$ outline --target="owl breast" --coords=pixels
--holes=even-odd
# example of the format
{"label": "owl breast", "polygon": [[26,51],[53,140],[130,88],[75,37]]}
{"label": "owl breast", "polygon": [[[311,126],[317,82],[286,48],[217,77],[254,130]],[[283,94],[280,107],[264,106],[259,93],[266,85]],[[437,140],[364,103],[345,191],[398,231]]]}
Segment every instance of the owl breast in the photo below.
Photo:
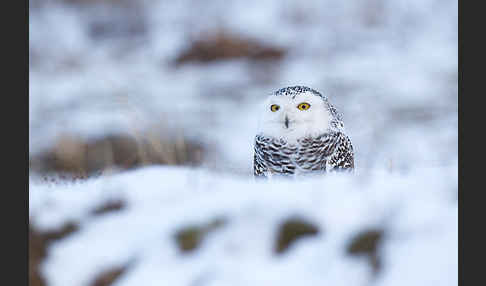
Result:
{"label": "owl breast", "polygon": [[261,135],[257,135],[255,139],[254,170],[254,175],[268,177],[276,174],[283,175],[289,175],[305,173],[322,172],[330,171],[333,169],[354,169],[354,161],[351,142],[347,136],[338,132],[330,132],[317,137],[308,137],[300,139],[294,144],[289,143],[282,139],[278,139]]}

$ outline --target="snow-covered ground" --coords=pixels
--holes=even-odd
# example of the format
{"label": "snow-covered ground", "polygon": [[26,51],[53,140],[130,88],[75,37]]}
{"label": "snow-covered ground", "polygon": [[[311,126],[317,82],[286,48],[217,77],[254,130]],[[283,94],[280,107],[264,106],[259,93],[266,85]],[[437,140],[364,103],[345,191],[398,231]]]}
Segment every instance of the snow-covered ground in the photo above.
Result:
{"label": "snow-covered ground", "polygon": [[[114,285],[405,285],[457,285],[457,236],[458,232],[457,209],[457,168],[422,168],[406,174],[379,172],[353,176],[335,174],[327,177],[295,181],[261,182],[229,176],[223,176],[198,169],[160,167],[151,167],[73,185],[51,186],[30,184],[30,220],[40,231],[53,231],[68,223],[78,224],[78,230],[48,248],[49,257],[41,267],[49,285],[88,285],[104,271],[129,265]],[[283,253],[277,254],[275,250],[279,225],[289,218],[299,218],[316,226],[319,231],[317,235],[299,238]],[[369,230],[380,230],[384,234],[375,247],[380,267],[375,275],[366,255],[353,255],[347,250],[354,237]],[[194,251],[186,253],[179,250],[176,240],[176,232],[190,226],[203,226],[219,219],[225,223],[208,234]],[[103,205],[115,201],[123,202],[123,208],[95,216],[93,211]]]}
{"label": "snow-covered ground", "polygon": [[[30,226],[42,232],[55,230],[70,222],[76,223],[80,229],[62,239],[52,242],[41,265],[41,272],[49,285],[89,285],[101,272],[118,267],[126,267],[114,285],[441,285],[457,285],[457,97],[457,1],[420,0],[324,1],[273,0],[263,1],[147,1],[103,1],[31,0],[29,14],[30,71],[29,76],[29,156],[34,156],[52,147],[61,136],[71,135],[91,140],[111,134],[142,134],[156,130],[174,130],[209,147],[201,167],[153,167],[94,178],[85,182],[53,184],[42,183],[32,171],[29,189]],[[357,171],[355,176],[330,176],[299,181],[254,182],[251,176],[253,144],[258,115],[256,106],[271,92],[285,85],[309,85],[324,93],[343,114],[345,127],[355,146]],[[283,59],[270,63],[237,59],[174,66],[173,61],[198,37],[218,30],[286,50]],[[309,221],[319,229],[318,235],[302,237],[281,255],[274,252],[276,237],[280,223],[295,215]],[[383,230],[384,236],[378,245],[379,269],[374,275],[367,257],[348,254],[350,240],[361,232],[375,228]],[[190,253],[180,253],[173,234],[185,226],[207,224],[217,218],[223,218],[224,224],[208,234],[198,248]],[[124,201],[120,210],[94,215],[92,211],[107,201]]]}

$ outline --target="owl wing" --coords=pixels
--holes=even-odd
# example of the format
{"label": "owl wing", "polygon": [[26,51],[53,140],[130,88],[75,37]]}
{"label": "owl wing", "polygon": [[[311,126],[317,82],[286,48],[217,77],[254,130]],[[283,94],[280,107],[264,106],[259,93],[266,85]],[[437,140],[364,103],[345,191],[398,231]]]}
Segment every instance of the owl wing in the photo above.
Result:
{"label": "owl wing", "polygon": [[264,165],[263,155],[263,151],[261,147],[264,142],[264,138],[261,138],[263,137],[257,135],[255,138],[254,151],[254,161],[253,165],[254,171],[254,176],[257,177],[266,177],[267,168],[265,164]]}
{"label": "owl wing", "polygon": [[354,169],[354,153],[353,146],[349,137],[345,134],[341,132],[337,132],[333,134],[334,140],[330,155],[327,160],[326,169],[328,171],[350,171]]}
{"label": "owl wing", "polygon": [[[316,170],[324,170],[328,172],[335,171],[350,171],[354,169],[354,158],[353,147],[350,138],[342,132],[329,132],[317,138],[311,138],[302,140],[299,149],[289,149],[282,152],[281,145],[277,145],[272,139],[264,136],[257,135],[255,139],[254,152],[254,177],[266,177],[268,172],[278,168],[278,173],[288,173],[293,174],[295,168],[311,171]],[[294,153],[297,157],[292,159]],[[270,164],[270,169],[267,165]]]}
{"label": "owl wing", "polygon": [[254,176],[257,177],[265,177],[265,173],[267,169],[258,158],[255,152],[254,157]]}

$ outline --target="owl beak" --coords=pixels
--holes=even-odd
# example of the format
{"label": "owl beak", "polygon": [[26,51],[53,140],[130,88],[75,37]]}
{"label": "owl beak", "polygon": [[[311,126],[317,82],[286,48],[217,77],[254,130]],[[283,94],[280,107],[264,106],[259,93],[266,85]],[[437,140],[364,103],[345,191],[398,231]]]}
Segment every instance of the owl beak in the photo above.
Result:
{"label": "owl beak", "polygon": [[285,122],[284,123],[286,128],[290,127],[289,126],[289,120],[287,116],[285,116]]}

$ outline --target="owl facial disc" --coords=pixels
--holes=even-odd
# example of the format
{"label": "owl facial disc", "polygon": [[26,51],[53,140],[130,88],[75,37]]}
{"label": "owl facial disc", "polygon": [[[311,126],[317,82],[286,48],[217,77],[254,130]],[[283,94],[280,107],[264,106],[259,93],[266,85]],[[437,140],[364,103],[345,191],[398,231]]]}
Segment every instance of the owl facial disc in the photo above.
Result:
{"label": "owl facial disc", "polygon": [[270,95],[263,103],[261,107],[261,113],[259,124],[259,132],[267,136],[284,139],[289,142],[295,142],[297,139],[310,136],[317,136],[329,131],[330,126],[331,114],[326,102],[322,96],[317,95],[311,91],[306,91],[301,92],[289,95],[275,94]]}

